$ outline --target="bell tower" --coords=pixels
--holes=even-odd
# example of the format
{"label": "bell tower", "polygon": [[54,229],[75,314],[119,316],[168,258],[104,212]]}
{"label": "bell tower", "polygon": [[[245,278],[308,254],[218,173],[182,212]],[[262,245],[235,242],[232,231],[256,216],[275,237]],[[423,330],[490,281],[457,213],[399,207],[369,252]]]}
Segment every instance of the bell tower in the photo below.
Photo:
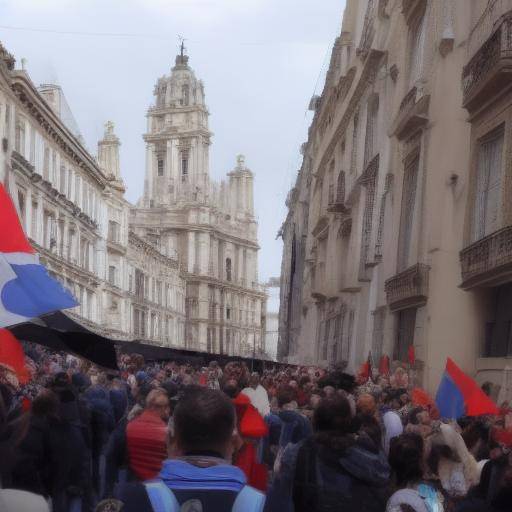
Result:
{"label": "bell tower", "polygon": [[189,65],[189,58],[182,43],[170,75],[166,75],[158,79],[154,89],[155,103],[147,111],[147,131],[143,137],[146,144],[146,168],[144,192],[142,206],[148,208],[164,207],[183,202],[199,201],[208,194],[209,186],[209,150],[211,135],[208,126],[209,113],[205,101],[204,87],[202,81],[198,80]]}

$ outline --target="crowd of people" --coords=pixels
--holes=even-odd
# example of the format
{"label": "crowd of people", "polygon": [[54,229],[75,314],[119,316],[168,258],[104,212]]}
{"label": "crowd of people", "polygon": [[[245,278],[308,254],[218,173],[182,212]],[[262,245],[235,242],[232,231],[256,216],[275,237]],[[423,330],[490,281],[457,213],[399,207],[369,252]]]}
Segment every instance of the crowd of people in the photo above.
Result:
{"label": "crowd of people", "polygon": [[243,362],[230,362],[222,368],[215,361],[202,368],[174,362],[147,362],[139,355],[119,356],[119,372],[107,372],[74,355],[51,352],[37,345],[25,344],[27,376],[22,385],[14,372],[0,365],[0,511],[5,512],[82,512],[105,511],[142,512],[258,511],[299,512],[314,511],[403,512],[512,512],[512,410],[506,402],[500,405],[500,415],[442,419],[433,400],[423,391],[410,386],[406,369],[400,365],[384,375],[351,376],[339,369],[288,366],[253,372]]}

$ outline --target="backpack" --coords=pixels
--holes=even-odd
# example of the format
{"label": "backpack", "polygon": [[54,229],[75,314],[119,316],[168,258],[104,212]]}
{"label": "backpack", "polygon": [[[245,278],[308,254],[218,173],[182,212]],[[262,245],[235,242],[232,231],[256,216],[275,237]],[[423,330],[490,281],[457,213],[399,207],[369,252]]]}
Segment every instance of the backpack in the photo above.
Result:
{"label": "backpack", "polygon": [[401,489],[393,494],[387,504],[387,510],[398,507],[402,504],[408,505],[416,512],[443,512],[443,506],[438,497],[436,490],[431,485],[425,484],[420,484],[417,490],[411,489]]}
{"label": "backpack", "polygon": [[318,449],[314,440],[310,438],[304,442],[299,450],[295,467],[295,477],[293,487],[293,499],[295,512],[370,512],[384,509],[386,501],[381,490],[362,483],[340,467],[334,467],[325,463],[318,454]]}
{"label": "backpack", "polygon": [[[188,506],[185,510],[187,503],[180,505],[172,490],[160,480],[156,480],[144,483],[148,495],[154,512],[185,512],[189,510]],[[262,512],[265,502],[265,495],[253,488],[246,485],[241,489],[236,498],[232,508],[232,512]]]}

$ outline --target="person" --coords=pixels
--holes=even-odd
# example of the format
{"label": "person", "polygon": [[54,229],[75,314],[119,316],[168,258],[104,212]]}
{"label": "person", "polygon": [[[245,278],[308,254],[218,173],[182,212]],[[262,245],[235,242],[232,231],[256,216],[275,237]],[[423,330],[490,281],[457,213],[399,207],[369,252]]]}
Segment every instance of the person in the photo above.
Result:
{"label": "person", "polygon": [[393,438],[398,436],[402,434],[403,430],[403,425],[400,417],[396,411],[392,410],[389,410],[383,414],[382,418],[382,422],[384,427],[383,448],[385,453],[389,455],[390,443]]}
{"label": "person", "polygon": [[174,414],[174,432],[171,440],[169,457],[164,463],[158,478],[144,483],[135,483],[123,484],[116,489],[115,496],[123,505],[122,512],[173,512],[181,510],[199,510],[221,512],[262,512],[265,501],[263,494],[246,485],[246,478],[242,471],[229,463],[233,453],[233,435],[235,428],[235,411],[229,397],[219,391],[206,388],[194,388],[186,392],[176,407]]}
{"label": "person", "polygon": [[360,443],[353,433],[353,424],[350,405],[347,399],[341,395],[330,398],[324,398],[314,411],[313,422],[314,434],[307,439],[295,445],[289,445],[276,465],[276,471],[274,481],[268,495],[266,510],[270,512],[278,510],[284,512],[324,512],[334,510],[376,512],[384,510],[389,494],[388,480],[391,472],[382,451],[369,449],[366,442]]}
{"label": "person", "polygon": [[471,488],[479,483],[481,470],[472,454],[468,450],[461,435],[450,424],[440,424],[438,430],[431,436],[430,443],[431,445],[427,460],[431,473],[439,479],[443,488],[445,493],[453,500],[459,499],[465,496]]}
{"label": "person", "polygon": [[243,389],[241,392],[249,398],[251,402],[261,415],[264,419],[270,412],[270,404],[267,391],[260,383],[260,377],[257,372],[253,372],[250,377],[250,386]]}
{"label": "person", "polygon": [[390,498],[386,507],[386,512],[402,512],[404,504],[415,512],[443,512],[444,508],[442,493],[431,483],[425,480],[423,468],[424,448],[423,438],[418,433],[405,433],[391,440],[389,456],[389,462],[392,469],[397,490]]}
{"label": "person", "polygon": [[169,399],[165,390],[159,388],[150,391],[146,398],[144,412],[128,423],[126,430],[127,449],[130,469],[139,480],[146,480],[155,477],[161,469],[161,465],[167,454],[167,423],[170,413]]}
{"label": "person", "polygon": [[[5,403],[10,399],[4,389],[0,389],[0,445],[1,475],[10,473],[11,467],[15,462],[16,452],[20,442],[22,442],[26,429],[23,416],[17,414],[13,417],[9,413],[10,404]],[[23,490],[7,488],[2,488],[2,481],[0,478],[0,510],[3,512],[49,512],[49,508],[45,498],[41,495]],[[0,388],[4,387],[0,384]]]}

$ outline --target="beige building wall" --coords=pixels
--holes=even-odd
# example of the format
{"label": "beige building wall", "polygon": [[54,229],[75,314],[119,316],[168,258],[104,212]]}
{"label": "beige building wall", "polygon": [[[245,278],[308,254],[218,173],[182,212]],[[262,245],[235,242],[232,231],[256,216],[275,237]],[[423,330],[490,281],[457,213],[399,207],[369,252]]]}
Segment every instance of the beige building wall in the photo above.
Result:
{"label": "beige building wall", "polygon": [[335,40],[323,94],[310,100],[314,115],[307,142],[302,146],[303,162],[287,203],[289,210],[281,231],[284,242],[282,269],[279,356],[290,361],[346,366],[354,372],[371,352],[375,364],[383,353],[405,362],[409,345],[414,345],[417,359],[416,375],[431,391],[436,388],[448,356],[479,380],[500,382],[501,371],[512,357],[510,267],[512,256],[509,243],[512,221],[508,199],[509,195],[511,82],[505,78],[509,60],[512,2],[503,0],[461,2],[454,0],[347,1],[340,37]]}

